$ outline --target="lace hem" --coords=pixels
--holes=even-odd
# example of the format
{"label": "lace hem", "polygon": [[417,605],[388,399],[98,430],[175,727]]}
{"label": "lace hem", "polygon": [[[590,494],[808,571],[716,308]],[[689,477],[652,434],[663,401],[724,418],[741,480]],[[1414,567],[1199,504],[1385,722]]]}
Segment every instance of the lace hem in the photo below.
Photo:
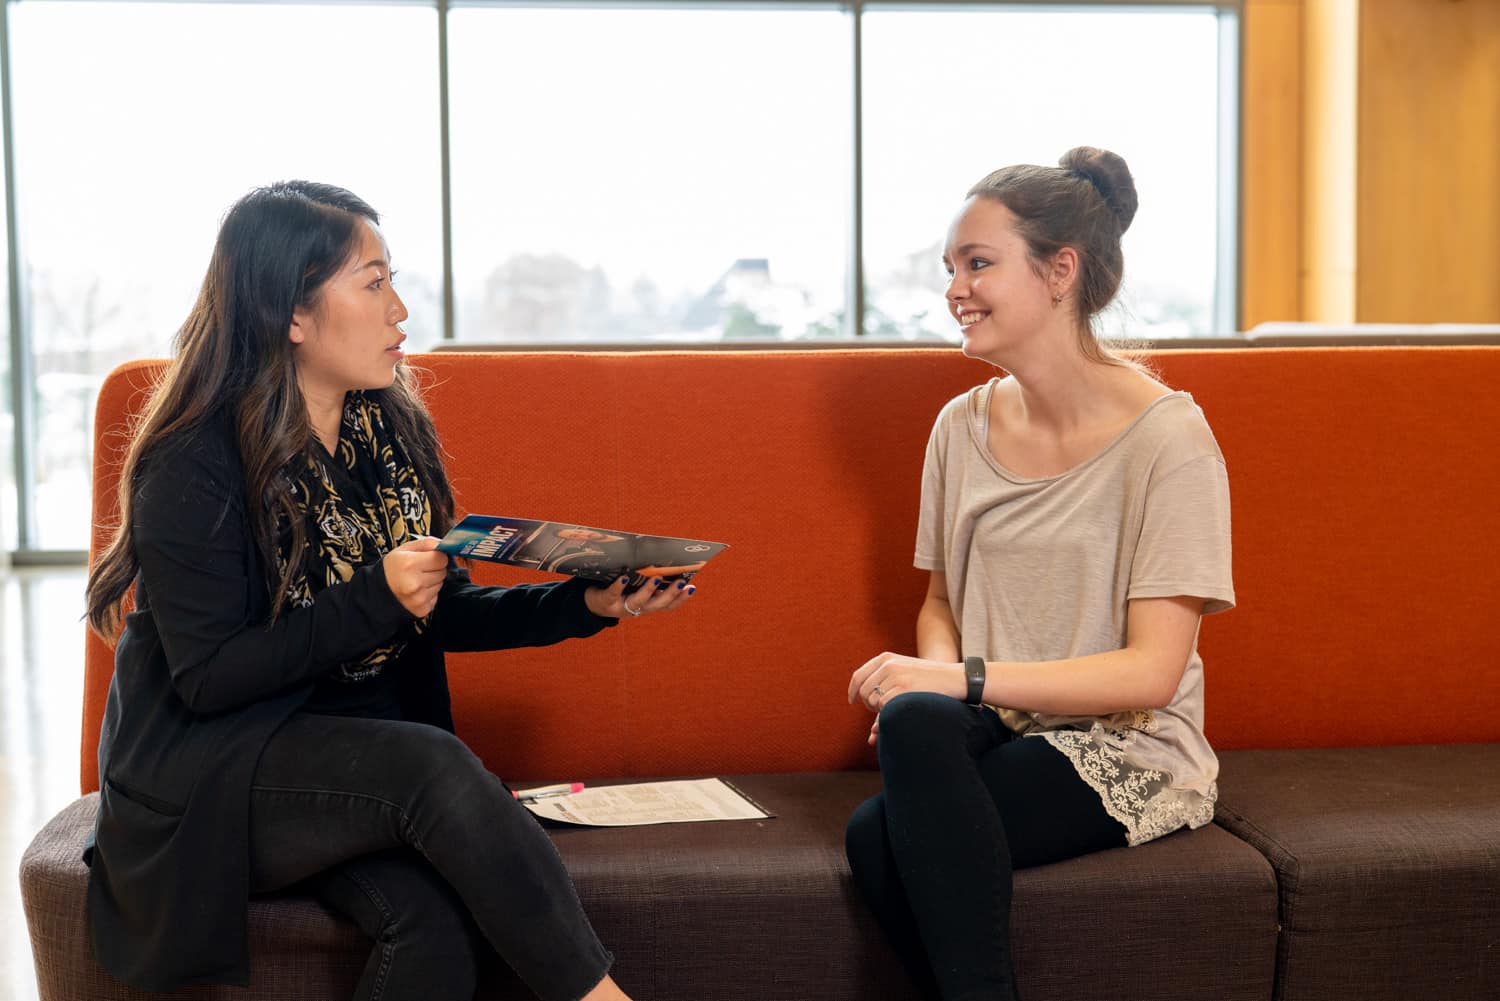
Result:
{"label": "lace hem", "polygon": [[1127,762],[1123,748],[1111,743],[1104,729],[1097,725],[1090,731],[1060,730],[1039,734],[1068,758],[1081,778],[1098,794],[1107,813],[1127,829],[1127,844],[1133,847],[1185,827],[1196,829],[1212,821],[1217,789],[1212,785],[1207,796],[1190,789],[1171,788],[1167,775],[1158,770],[1142,768]]}

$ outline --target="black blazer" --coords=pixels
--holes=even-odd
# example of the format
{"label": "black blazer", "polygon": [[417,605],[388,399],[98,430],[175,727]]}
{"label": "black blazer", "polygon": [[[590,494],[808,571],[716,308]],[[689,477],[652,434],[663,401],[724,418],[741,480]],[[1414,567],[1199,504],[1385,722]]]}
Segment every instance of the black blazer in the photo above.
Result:
{"label": "black blazer", "polygon": [[[389,589],[379,560],[358,569],[349,582],[319,591],[310,607],[283,612],[267,627],[269,594],[245,506],[245,480],[230,420],[222,415],[162,443],[140,466],[133,489],[133,541],[139,565],[133,610],[119,639],[99,745],[100,800],[94,835],[84,855],[91,868],[87,907],[95,955],[114,976],[145,991],[167,991],[196,982],[248,983],[248,790],[260,752],[278,726],[305,700],[320,675],[384,642],[411,618]],[[452,562],[428,629],[410,640],[396,665],[403,718],[453,730],[443,652],[549,644],[594,633],[616,621],[593,616],[583,602],[584,581],[496,588],[471,584],[467,572]]]}

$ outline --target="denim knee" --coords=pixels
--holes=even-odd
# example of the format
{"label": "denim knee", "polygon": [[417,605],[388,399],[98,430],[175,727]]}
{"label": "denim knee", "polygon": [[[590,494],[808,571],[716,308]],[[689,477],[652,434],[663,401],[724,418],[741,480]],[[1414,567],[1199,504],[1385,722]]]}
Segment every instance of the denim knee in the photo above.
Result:
{"label": "denim knee", "polygon": [[484,770],[482,763],[467,745],[453,733],[434,726],[417,726],[408,728],[401,734],[399,752],[413,768],[417,770],[424,781],[440,780],[444,775]]}
{"label": "denim knee", "polygon": [[450,864],[456,855],[481,859],[499,846],[514,844],[516,839],[540,830],[536,819],[460,739],[441,730],[432,730],[411,743],[414,759],[408,767],[414,777],[405,794],[404,815],[407,842],[442,867],[436,853],[441,852]]}
{"label": "denim knee", "polygon": [[439,810],[460,810],[471,804],[475,797],[491,795],[509,800],[498,778],[488,771],[481,759],[456,735],[435,727],[421,727],[404,742],[401,753],[407,757],[407,767],[412,770],[415,796]]}

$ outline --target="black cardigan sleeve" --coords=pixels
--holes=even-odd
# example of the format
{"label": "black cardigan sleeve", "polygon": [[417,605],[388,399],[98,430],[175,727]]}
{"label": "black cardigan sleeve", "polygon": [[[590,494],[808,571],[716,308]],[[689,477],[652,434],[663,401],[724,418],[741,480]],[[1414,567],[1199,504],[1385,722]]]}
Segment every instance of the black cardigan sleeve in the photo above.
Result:
{"label": "black cardigan sleeve", "polygon": [[587,607],[583,596],[589,582],[576,578],[558,582],[505,587],[483,586],[472,583],[467,570],[450,559],[448,578],[440,594],[432,622],[439,633],[442,648],[451,652],[475,651],[549,645],[571,638],[585,638],[617,623],[617,619],[595,616]]}
{"label": "black cardigan sleeve", "polygon": [[215,713],[238,708],[311,681],[337,664],[355,658],[389,638],[410,616],[388,588],[380,562],[360,568],[346,584],[320,590],[309,607],[282,612],[269,626],[265,623],[268,595],[244,505],[245,486],[236,450],[227,434],[211,426],[198,430],[188,441],[161,448],[144,466],[133,496],[132,529],[139,566],[137,608],[152,617],[163,647],[174,688],[192,712]]}

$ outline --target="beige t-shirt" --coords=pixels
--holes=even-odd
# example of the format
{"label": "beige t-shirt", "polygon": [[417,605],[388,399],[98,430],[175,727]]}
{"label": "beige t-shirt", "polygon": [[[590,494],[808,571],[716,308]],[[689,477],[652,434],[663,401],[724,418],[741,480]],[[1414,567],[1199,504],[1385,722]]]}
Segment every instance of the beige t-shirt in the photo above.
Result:
{"label": "beige t-shirt", "polygon": [[[935,421],[925,461],[915,563],[921,569],[943,572],[964,655],[1019,662],[1058,660],[1121,649],[1125,644],[1127,604],[1131,599],[1182,596],[1203,597],[1205,614],[1232,608],[1230,513],[1225,462],[1202,412],[1189,395],[1178,391],[1159,398],[1099,453],[1060,475],[1041,478],[1020,477],[997,462],[986,446],[989,399],[998,379],[949,401]],[[1196,642],[1170,706],[1103,717],[1071,717],[998,708],[1004,723],[1017,734],[1041,735],[1066,755],[1136,845],[1185,826],[1196,828],[1212,820],[1218,762],[1203,734],[1203,669]]]}

